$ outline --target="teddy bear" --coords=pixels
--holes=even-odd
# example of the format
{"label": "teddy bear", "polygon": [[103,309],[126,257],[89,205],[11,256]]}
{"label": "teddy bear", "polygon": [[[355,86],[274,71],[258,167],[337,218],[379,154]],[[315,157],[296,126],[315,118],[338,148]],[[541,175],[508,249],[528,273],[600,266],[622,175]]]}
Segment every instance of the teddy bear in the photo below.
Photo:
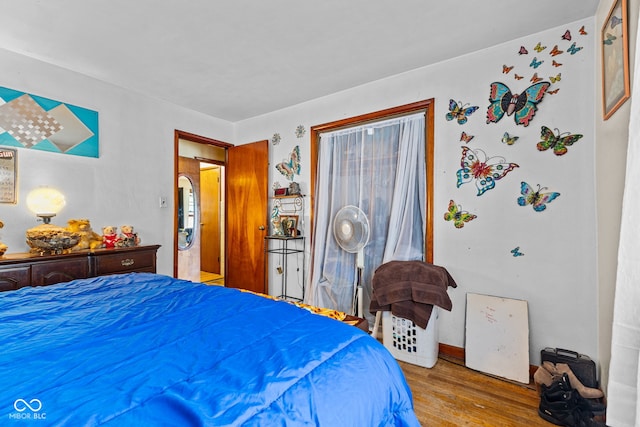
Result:
{"label": "teddy bear", "polygon": [[119,245],[120,239],[117,233],[117,226],[106,226],[102,228],[102,243],[105,248],[114,248]]}
{"label": "teddy bear", "polygon": [[124,247],[129,247],[136,246],[140,244],[140,239],[137,233],[134,232],[133,226],[129,225],[123,225],[119,228],[121,229],[120,240],[120,245]]}
{"label": "teddy bear", "polygon": [[71,248],[72,251],[76,251],[86,249],[95,249],[101,247],[103,243],[103,237],[93,231],[89,219],[82,219],[70,219],[68,222],[67,230],[79,234],[80,238],[77,244]]}

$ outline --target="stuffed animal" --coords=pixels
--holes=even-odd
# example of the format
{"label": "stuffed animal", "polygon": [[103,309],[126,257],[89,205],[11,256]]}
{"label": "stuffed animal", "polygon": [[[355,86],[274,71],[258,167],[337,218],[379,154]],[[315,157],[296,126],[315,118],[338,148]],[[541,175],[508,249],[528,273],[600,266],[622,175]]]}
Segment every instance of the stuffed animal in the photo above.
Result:
{"label": "stuffed animal", "polygon": [[103,247],[108,248],[115,248],[118,244],[120,240],[117,233],[117,227],[113,226],[106,226],[101,229],[103,233],[102,238]]}
{"label": "stuffed animal", "polygon": [[129,247],[136,246],[140,244],[140,239],[137,234],[134,230],[133,226],[129,225],[123,225],[119,228],[121,229],[120,240],[120,245],[125,247]]}
{"label": "stuffed animal", "polygon": [[70,219],[68,222],[67,230],[79,234],[80,238],[77,244],[71,248],[72,251],[76,251],[86,249],[93,249],[101,247],[103,243],[103,237],[93,231],[89,219]]}

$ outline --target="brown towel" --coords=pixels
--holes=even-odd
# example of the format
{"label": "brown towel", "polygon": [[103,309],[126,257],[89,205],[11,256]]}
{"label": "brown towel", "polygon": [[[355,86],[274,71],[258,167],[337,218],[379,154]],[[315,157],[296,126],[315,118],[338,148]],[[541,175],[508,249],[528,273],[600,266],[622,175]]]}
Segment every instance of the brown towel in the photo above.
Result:
{"label": "brown towel", "polygon": [[419,327],[426,328],[434,304],[446,310],[451,311],[452,303],[447,293],[448,286],[457,287],[456,283],[445,268],[420,261],[392,261],[382,265],[375,271],[372,282],[372,295],[370,307],[370,312],[374,313],[378,311],[391,311],[394,315],[411,320]]}

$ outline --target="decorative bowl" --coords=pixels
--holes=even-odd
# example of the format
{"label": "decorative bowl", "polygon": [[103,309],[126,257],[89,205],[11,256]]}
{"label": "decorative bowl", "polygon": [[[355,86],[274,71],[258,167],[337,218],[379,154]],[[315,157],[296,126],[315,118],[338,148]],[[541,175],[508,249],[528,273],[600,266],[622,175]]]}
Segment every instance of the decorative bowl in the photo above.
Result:
{"label": "decorative bowl", "polygon": [[61,254],[70,252],[70,249],[78,243],[80,239],[80,235],[57,226],[49,224],[42,224],[26,231],[26,242],[34,253],[39,253],[40,255],[49,254]]}

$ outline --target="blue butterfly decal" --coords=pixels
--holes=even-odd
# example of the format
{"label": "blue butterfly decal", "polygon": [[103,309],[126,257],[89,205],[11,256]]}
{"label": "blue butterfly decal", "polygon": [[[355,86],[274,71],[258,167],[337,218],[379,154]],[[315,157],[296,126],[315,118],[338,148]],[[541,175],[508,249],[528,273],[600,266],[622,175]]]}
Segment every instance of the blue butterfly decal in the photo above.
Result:
{"label": "blue butterfly decal", "polygon": [[487,124],[492,122],[496,123],[506,114],[508,116],[514,114],[515,123],[519,125],[527,126],[537,110],[537,104],[541,101],[550,84],[549,82],[541,82],[531,85],[520,94],[512,94],[511,90],[505,84],[498,82],[493,82],[490,87],[490,104],[487,111]]}
{"label": "blue butterfly decal", "polygon": [[521,182],[521,195],[517,200],[518,205],[522,206],[531,205],[536,212],[541,212],[545,210],[547,206],[546,205],[556,199],[561,194],[556,192],[542,193],[542,191],[548,189],[545,187],[540,188],[538,184],[538,190],[534,191],[532,187],[525,182]]}
{"label": "blue butterfly decal", "polygon": [[514,257],[524,256],[525,254],[521,252],[520,251],[520,247],[518,246],[510,251]]}
{"label": "blue butterfly decal", "polygon": [[543,60],[537,60],[537,57],[534,57],[530,64],[530,66],[536,69],[545,61]]}
{"label": "blue butterfly decal", "polygon": [[462,147],[461,169],[457,170],[457,187],[474,180],[478,191],[476,196],[480,196],[495,187],[495,182],[507,175],[505,174],[520,166],[514,163],[507,163],[503,157],[497,157],[487,158],[486,154],[480,149],[473,150],[468,147]]}
{"label": "blue butterfly decal", "polygon": [[450,110],[446,115],[446,120],[449,121],[457,119],[458,124],[462,125],[467,122],[467,117],[479,109],[479,107],[477,106],[466,107],[467,103],[464,107],[461,102],[457,102],[450,98],[449,109]]}
{"label": "blue butterfly decal", "polygon": [[584,48],[582,47],[576,47],[576,42],[575,42],[566,50],[572,55],[573,55],[578,52],[582,49]]}
{"label": "blue butterfly decal", "polygon": [[301,169],[300,160],[300,151],[299,146],[295,146],[293,150],[290,154],[289,159],[283,161],[275,166],[277,170],[289,180],[293,181],[294,177],[294,174],[300,174]]}

